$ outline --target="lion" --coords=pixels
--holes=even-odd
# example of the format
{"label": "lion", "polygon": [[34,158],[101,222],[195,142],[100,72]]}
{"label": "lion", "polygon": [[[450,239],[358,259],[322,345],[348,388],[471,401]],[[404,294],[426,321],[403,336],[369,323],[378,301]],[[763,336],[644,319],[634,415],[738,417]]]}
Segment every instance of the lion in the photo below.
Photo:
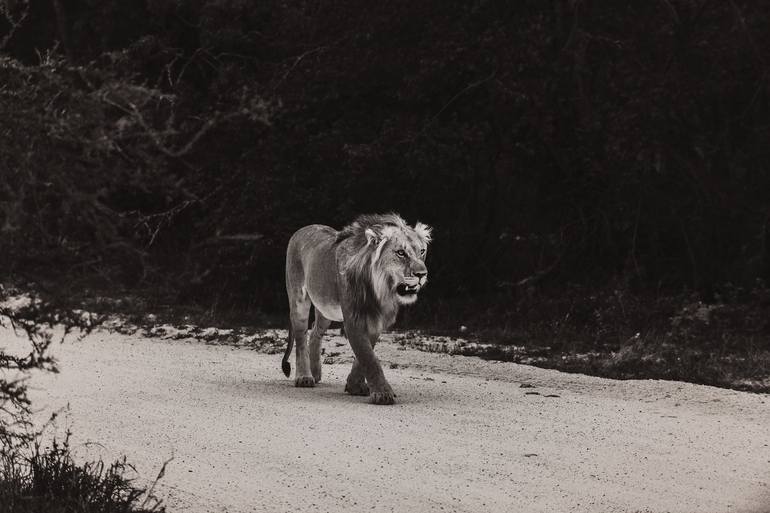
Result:
{"label": "lion", "polygon": [[[321,380],[321,339],[332,321],[341,322],[355,356],[352,368],[346,380],[345,391],[351,395],[368,396],[373,404],[393,404],[396,396],[384,375],[382,367],[374,352],[380,334],[392,326],[401,306],[415,304],[419,293],[426,284],[428,271],[425,262],[428,246],[431,241],[432,228],[419,222],[412,228],[398,214],[362,215],[340,231],[324,225],[308,225],[295,232],[288,243],[286,261],[286,284],[291,321],[287,345],[282,362],[283,373],[289,378],[291,370],[289,359],[293,347],[296,343],[296,364],[295,387],[312,387]],[[308,345],[307,336],[309,315],[311,306],[315,308],[315,320]]]}

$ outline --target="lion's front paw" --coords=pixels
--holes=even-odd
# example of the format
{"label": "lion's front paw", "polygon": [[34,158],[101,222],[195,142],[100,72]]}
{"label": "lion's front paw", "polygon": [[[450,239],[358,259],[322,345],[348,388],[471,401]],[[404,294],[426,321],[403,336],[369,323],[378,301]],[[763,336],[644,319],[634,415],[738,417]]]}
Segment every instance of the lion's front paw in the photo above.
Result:
{"label": "lion's front paw", "polygon": [[317,368],[312,368],[312,365],[311,367],[311,372],[316,383],[320,383],[321,382],[322,372],[320,366]]}
{"label": "lion's front paw", "polygon": [[315,379],[311,376],[300,376],[295,379],[295,387],[314,387],[316,383],[315,384]]}
{"label": "lion's front paw", "polygon": [[359,383],[347,383],[345,387],[345,392],[355,396],[368,396],[370,393],[368,385],[364,381]]}
{"label": "lion's front paw", "polygon": [[390,388],[391,387],[387,387],[381,391],[373,391],[370,397],[370,401],[372,404],[383,405],[391,405],[395,403],[395,399],[396,395]]}

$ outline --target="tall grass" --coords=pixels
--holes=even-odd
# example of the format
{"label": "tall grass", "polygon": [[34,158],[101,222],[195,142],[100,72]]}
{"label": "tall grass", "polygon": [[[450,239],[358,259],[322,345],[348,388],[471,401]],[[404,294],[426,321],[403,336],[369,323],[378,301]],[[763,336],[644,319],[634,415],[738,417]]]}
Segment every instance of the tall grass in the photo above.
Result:
{"label": "tall grass", "polygon": [[[63,443],[55,441],[47,448],[41,447],[39,439],[26,446],[3,446],[0,450],[0,513],[164,513],[165,508],[153,493],[155,483],[148,490],[136,484],[130,474],[135,472],[134,467],[126,461],[125,457],[107,465],[102,460],[79,464],[74,460],[69,443],[69,434]],[[159,472],[158,479],[162,477],[166,465]]]}

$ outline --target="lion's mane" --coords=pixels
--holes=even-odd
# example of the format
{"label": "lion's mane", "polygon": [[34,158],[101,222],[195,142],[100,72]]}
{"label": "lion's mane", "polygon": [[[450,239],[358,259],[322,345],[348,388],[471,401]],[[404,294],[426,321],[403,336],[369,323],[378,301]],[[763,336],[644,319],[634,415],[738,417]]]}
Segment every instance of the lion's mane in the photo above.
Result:
{"label": "lion's mane", "polygon": [[409,225],[397,214],[392,213],[382,215],[361,215],[339,232],[336,241],[337,245],[347,240],[352,241],[352,253],[349,259],[345,264],[345,276],[352,299],[358,307],[352,313],[360,318],[377,319],[382,315],[384,303],[392,299],[392,284],[388,282],[389,278],[378,265],[377,259],[387,239],[373,239],[371,233],[381,234],[383,229],[390,227],[404,229]]}

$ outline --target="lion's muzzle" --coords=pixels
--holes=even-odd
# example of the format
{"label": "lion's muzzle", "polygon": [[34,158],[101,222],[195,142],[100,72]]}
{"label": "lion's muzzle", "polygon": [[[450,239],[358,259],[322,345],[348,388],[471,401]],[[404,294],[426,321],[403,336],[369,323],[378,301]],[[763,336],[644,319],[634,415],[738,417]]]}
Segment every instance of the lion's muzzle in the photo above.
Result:
{"label": "lion's muzzle", "polygon": [[401,283],[395,288],[398,295],[403,297],[416,296],[417,294],[427,281],[427,272],[421,272],[419,273],[414,273],[416,276],[405,277]]}
{"label": "lion's muzzle", "polygon": [[396,290],[398,294],[402,296],[415,295],[417,294],[420,288],[419,283],[410,284],[402,283],[398,285]]}

